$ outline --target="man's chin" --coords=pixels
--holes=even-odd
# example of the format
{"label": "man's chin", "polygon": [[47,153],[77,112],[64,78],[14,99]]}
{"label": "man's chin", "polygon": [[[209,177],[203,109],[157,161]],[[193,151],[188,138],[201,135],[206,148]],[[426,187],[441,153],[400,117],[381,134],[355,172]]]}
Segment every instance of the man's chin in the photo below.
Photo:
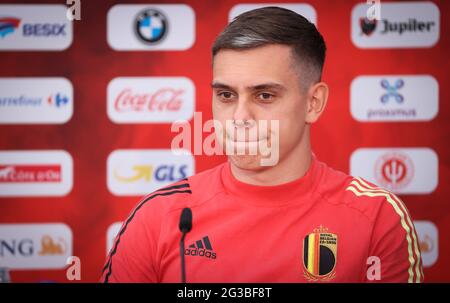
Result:
{"label": "man's chin", "polygon": [[233,165],[240,169],[251,170],[257,171],[258,170],[262,170],[266,168],[268,167],[266,167],[261,165],[261,156],[259,155],[231,155],[233,156],[229,156],[229,158]]}

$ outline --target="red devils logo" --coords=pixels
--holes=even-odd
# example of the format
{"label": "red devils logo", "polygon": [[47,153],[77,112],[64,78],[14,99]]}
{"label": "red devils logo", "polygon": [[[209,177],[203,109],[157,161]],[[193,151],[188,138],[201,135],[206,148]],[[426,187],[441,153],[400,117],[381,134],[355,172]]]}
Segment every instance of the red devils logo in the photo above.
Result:
{"label": "red devils logo", "polygon": [[367,18],[360,18],[360,26],[363,34],[370,36],[374,31],[376,29],[377,21],[376,19],[372,20],[370,20]]}

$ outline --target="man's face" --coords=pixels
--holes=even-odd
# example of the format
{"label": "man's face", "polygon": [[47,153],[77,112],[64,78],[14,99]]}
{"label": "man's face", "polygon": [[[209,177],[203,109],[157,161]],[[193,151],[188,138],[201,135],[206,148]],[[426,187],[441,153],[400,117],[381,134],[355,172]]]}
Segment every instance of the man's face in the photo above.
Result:
{"label": "man's face", "polygon": [[[301,88],[302,72],[292,57],[290,46],[273,44],[246,50],[220,50],[213,59],[213,115],[224,127],[223,132],[216,130],[216,135],[224,148],[226,143],[238,149],[243,148],[247,151],[253,146],[263,143],[270,146],[279,140],[279,161],[281,161],[300,144],[305,129],[306,101],[306,93]],[[256,170],[265,169],[261,165],[262,154],[250,155],[229,155],[233,164],[241,169]],[[272,120],[279,121],[279,130],[270,127]],[[267,127],[259,128],[257,123],[262,120],[267,120]],[[245,126],[241,124],[242,120],[255,121]],[[234,126],[230,121],[237,121]],[[239,134],[245,133],[244,139]],[[253,138],[250,133],[257,134]]]}

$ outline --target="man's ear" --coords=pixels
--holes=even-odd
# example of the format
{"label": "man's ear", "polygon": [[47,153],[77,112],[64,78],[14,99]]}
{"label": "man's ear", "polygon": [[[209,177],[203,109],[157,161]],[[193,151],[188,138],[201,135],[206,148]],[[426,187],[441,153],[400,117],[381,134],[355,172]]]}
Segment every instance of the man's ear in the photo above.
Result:
{"label": "man's ear", "polygon": [[317,121],[324,110],[326,106],[327,101],[329,92],[329,89],[327,84],[323,82],[319,82],[310,87],[308,91],[307,98],[307,109],[305,123],[311,124]]}

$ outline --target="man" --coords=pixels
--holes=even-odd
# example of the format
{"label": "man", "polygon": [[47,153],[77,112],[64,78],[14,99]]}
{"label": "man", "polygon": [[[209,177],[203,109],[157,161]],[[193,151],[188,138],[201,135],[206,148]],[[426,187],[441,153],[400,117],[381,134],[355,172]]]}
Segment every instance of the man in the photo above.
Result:
{"label": "man", "polygon": [[[321,115],[327,102],[328,87],[321,79],[326,47],[322,37],[313,24],[300,15],[282,8],[268,7],[243,13],[225,28],[213,45],[213,116],[223,127],[215,130],[224,149],[228,146],[246,153],[227,153],[229,161],[218,166],[151,193],[140,202],[122,226],[104,268],[102,282],[180,282],[181,269],[179,220],[183,208],[190,208],[193,214],[192,229],[186,236],[187,247],[184,251],[186,282],[306,282],[310,281],[355,282],[375,281],[388,282],[421,282],[423,278],[420,253],[416,233],[408,211],[398,197],[360,178],[355,178],[334,170],[318,160],[310,148],[310,127]],[[270,147],[277,147],[277,161],[269,165],[262,165],[263,152],[249,154],[251,148],[264,146],[263,142]],[[258,127],[259,121],[279,121],[266,128]]]}

